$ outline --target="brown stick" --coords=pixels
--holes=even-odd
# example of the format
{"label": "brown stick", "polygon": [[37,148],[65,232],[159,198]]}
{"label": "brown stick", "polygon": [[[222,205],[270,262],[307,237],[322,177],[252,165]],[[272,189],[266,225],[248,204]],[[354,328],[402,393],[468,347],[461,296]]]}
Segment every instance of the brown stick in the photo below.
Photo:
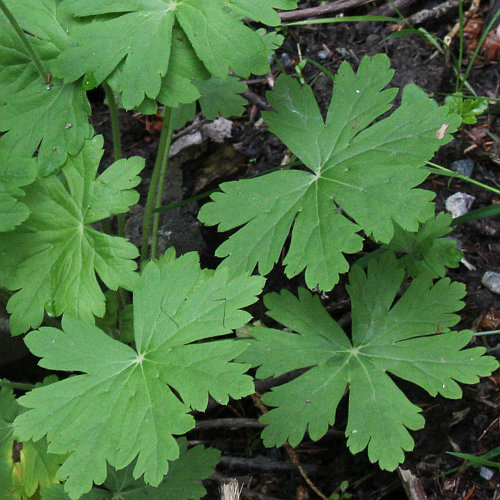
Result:
{"label": "brown stick", "polygon": [[414,475],[411,471],[402,469],[401,467],[398,467],[398,474],[401,480],[408,498],[410,500],[427,500],[426,494],[419,478]]}
{"label": "brown stick", "polygon": [[458,7],[458,0],[448,0],[444,2],[431,9],[424,9],[408,17],[407,20],[411,25],[418,25],[423,23],[429,20],[435,20],[446,14],[452,10]]}
{"label": "brown stick", "polygon": [[313,17],[317,17],[325,14],[343,11],[344,10],[359,6],[372,2],[372,0],[342,0],[344,1],[330,2],[322,6],[309,8],[300,10],[284,12],[280,12],[279,15],[282,21],[291,21]]}
{"label": "brown stick", "polygon": [[266,426],[261,423],[256,419],[246,418],[223,418],[221,419],[201,420],[196,422],[196,430],[202,430],[214,428],[228,428],[231,430],[243,428],[262,428]]}
{"label": "brown stick", "polygon": [[393,2],[384,4],[369,12],[368,15],[373,15],[388,16],[392,15],[396,12],[393,6],[394,5],[397,9],[403,13],[409,9],[417,0],[396,0]]}
{"label": "brown stick", "polygon": [[[389,16],[395,13],[394,5],[401,13],[405,13],[413,3],[414,3],[418,0],[396,0],[390,3],[386,3],[376,8],[368,13],[369,16]],[[363,30],[367,28],[373,22],[369,21],[362,21],[357,24],[357,30]]]}
{"label": "brown stick", "polygon": [[219,489],[221,494],[220,500],[239,500],[242,489],[239,484],[237,480],[231,477],[229,480],[221,484]]}

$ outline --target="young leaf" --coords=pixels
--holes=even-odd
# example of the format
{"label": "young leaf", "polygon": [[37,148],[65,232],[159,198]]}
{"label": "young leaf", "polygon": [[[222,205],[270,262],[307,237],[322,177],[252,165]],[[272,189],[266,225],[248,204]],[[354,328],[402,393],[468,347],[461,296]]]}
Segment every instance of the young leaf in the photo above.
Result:
{"label": "young leaf", "polygon": [[266,446],[280,445],[287,440],[294,446],[298,445],[307,429],[312,440],[320,439],[334,422],[336,409],[345,391],[349,386],[349,413],[346,432],[348,446],[354,454],[368,447],[368,458],[384,469],[393,470],[404,458],[404,452],[413,448],[414,443],[408,430],[422,429],[424,422],[420,408],[409,401],[389,374],[416,383],[434,397],[438,393],[447,398],[461,398],[461,390],[456,381],[475,384],[480,376],[488,376],[499,365],[493,357],[482,355],[486,349],[479,347],[463,350],[473,336],[471,331],[452,332],[448,329],[459,321],[459,316],[452,314],[463,306],[460,299],[465,293],[463,285],[443,279],[434,284],[425,274],[415,279],[401,298],[394,302],[404,275],[392,253],[386,252],[381,259],[369,263],[367,276],[358,265],[350,273],[349,293],[352,301],[352,342],[321,305],[319,298],[300,288],[298,299],[289,292],[266,295],[265,300],[270,316],[297,333],[293,333],[265,328],[252,328],[252,334],[256,339],[239,359],[260,367],[257,373],[258,378],[278,375],[297,368],[312,367],[309,371],[290,382],[275,388],[262,399],[265,404],[276,407],[260,418],[267,425],[262,434]]}
{"label": "young leaf", "polygon": [[[59,56],[56,66],[56,72],[64,77],[65,81],[73,81],[85,75],[96,85],[107,79],[122,62],[119,73],[113,77],[114,89],[122,94],[122,104],[127,109],[140,105],[145,98],[155,99],[159,94],[164,80],[163,96],[168,96],[169,107],[186,101],[186,87],[192,86],[186,76],[192,73],[201,79],[199,65],[215,77],[226,78],[230,68],[243,77],[248,77],[250,73],[263,74],[269,70],[266,45],[261,37],[224,9],[225,0],[149,0],[145,2],[130,0],[103,3],[98,0],[89,0],[83,3],[76,0],[64,0],[61,5],[77,17],[92,18],[95,22],[83,23],[77,26],[71,35],[74,45]],[[169,61],[170,53],[176,54],[173,46],[178,42],[183,46],[183,51],[190,51],[190,56],[181,58],[185,63],[181,72]]]}
{"label": "young leaf", "polygon": [[[47,175],[66,162],[68,154],[75,155],[81,150],[85,139],[92,135],[92,128],[88,122],[91,107],[79,82],[65,84],[55,77],[50,83],[44,82],[23,45],[3,14],[0,19],[0,131],[7,131],[0,139],[0,148],[9,150],[18,156],[31,156],[36,150],[40,174]],[[51,70],[51,62],[60,52],[67,42],[66,24],[56,15],[56,0],[45,0],[41,3],[25,0],[13,2],[7,2],[25,30],[31,33],[35,33],[42,38],[31,37],[31,42],[46,65]],[[40,19],[44,19],[47,23],[44,28]]]}
{"label": "young leaf", "polygon": [[[373,120],[388,110],[397,89],[383,90],[392,77],[388,58],[381,54],[372,58],[364,57],[356,74],[345,61],[339,69],[325,123],[322,118],[311,89],[300,85],[288,76],[280,76],[268,100],[275,111],[264,113],[269,127],[304,163],[310,171],[296,170],[277,171],[259,178],[221,184],[222,193],[212,194],[213,203],[205,204],[199,215],[200,221],[210,225],[218,224],[221,231],[243,226],[217,249],[216,256],[228,258],[223,262],[231,269],[252,269],[258,264],[260,273],[267,274],[279,257],[290,229],[293,225],[290,247],[284,260],[286,276],[293,277],[304,269],[307,286],[330,290],[338,280],[338,274],[347,271],[348,265],[342,254],[361,250],[362,238],[356,233],[361,229],[379,241],[387,243],[392,239],[395,222],[406,230],[416,231],[419,223],[432,216],[434,209],[431,201],[433,193],[415,188],[427,175],[421,167],[441,145],[452,139],[449,133],[454,131],[459,123],[458,117],[448,115],[448,108],[440,107],[413,84],[405,87],[400,107],[388,117],[372,125]],[[444,125],[446,129],[442,137],[439,133]],[[351,222],[344,213],[356,222]]]}
{"label": "young leaf", "polygon": [[138,253],[136,247],[124,239],[107,235],[96,230],[92,225],[96,222],[115,214],[127,211],[129,206],[137,202],[139,194],[132,188],[141,181],[137,175],[144,167],[144,160],[137,157],[116,162],[107,169],[96,179],[97,168],[102,154],[103,137],[96,137],[87,143],[78,155],[69,159],[59,175],[53,174],[24,188],[26,195],[23,200],[31,213],[29,218],[9,233],[0,233],[0,252],[3,256],[0,271],[0,284],[10,290],[19,290],[10,298],[7,308],[12,315],[10,319],[12,334],[19,334],[39,325],[43,319],[44,309],[51,315],[59,315],[64,312],[92,323],[95,315],[102,316],[105,311],[105,298],[96,277],[96,272],[108,288],[115,289],[120,286],[131,289],[136,278],[134,259]]}
{"label": "young leaf", "polygon": [[21,187],[31,184],[35,179],[37,170],[36,165],[36,159],[17,157],[6,150],[0,148],[0,232],[12,230],[29,216],[29,210],[27,206],[19,200],[25,193]]}
{"label": "young leaf", "polygon": [[[197,446],[188,450],[186,438],[179,438],[177,441],[180,452],[179,458],[171,463],[167,476],[156,488],[142,484],[142,481],[133,479],[133,464],[120,471],[109,468],[107,478],[103,485],[106,489],[93,488],[89,493],[82,496],[79,500],[103,500],[107,498],[125,498],[131,495],[132,500],[187,500],[198,499],[206,495],[206,490],[201,484],[201,480],[206,478],[213,474],[213,470],[219,459],[221,453],[217,450]],[[42,491],[42,500],[70,500],[70,496],[64,491],[63,485],[58,484]]]}
{"label": "young leaf", "polygon": [[415,277],[426,272],[432,278],[445,277],[447,267],[457,267],[462,257],[461,253],[457,248],[455,240],[441,237],[451,232],[450,224],[452,219],[450,214],[442,212],[424,223],[418,232],[414,233],[403,230],[396,224],[395,231],[392,241],[385,247],[395,252],[403,252],[407,253],[400,260],[401,265],[407,268],[410,276]]}
{"label": "young leaf", "polygon": [[189,253],[176,260],[171,252],[147,265],[134,292],[134,327],[135,349],[109,337],[96,327],[64,315],[62,323],[63,331],[52,328],[43,328],[26,336],[26,342],[32,353],[43,358],[39,364],[47,369],[83,372],[77,375],[43,388],[33,390],[18,401],[30,409],[15,420],[18,436],[24,440],[31,436],[36,440],[47,434],[50,452],[70,454],[57,475],[61,479],[68,478],[64,487],[72,499],[90,490],[92,483],[102,484],[106,477],[106,462],[119,470],[138,458],[133,473],[135,479],[144,474],[145,482],[157,487],[168,470],[168,462],[179,457],[179,449],[173,435],[180,435],[194,427],[194,419],[188,413],[191,409],[205,410],[209,395],[222,404],[226,404],[230,395],[236,399],[254,391],[252,378],[244,373],[249,365],[230,362],[245,349],[247,344],[230,339],[211,341],[207,339],[226,334],[248,322],[251,316],[240,309],[255,301],[263,286],[264,278],[247,276],[229,278],[225,268],[212,272],[200,269],[197,254]]}
{"label": "young leaf", "polygon": [[47,454],[46,440],[41,440],[36,443],[29,441],[21,443],[15,441],[13,423],[15,418],[22,410],[15,399],[12,389],[0,388],[0,499],[5,500],[19,500],[32,497],[40,486],[48,487],[54,482],[56,473],[62,461],[62,456]]}

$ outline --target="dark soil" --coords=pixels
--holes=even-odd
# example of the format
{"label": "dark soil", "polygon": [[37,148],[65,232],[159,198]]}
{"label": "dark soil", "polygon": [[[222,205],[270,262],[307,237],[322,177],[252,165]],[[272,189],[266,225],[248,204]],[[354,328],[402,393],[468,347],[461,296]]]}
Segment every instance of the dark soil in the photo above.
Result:
{"label": "dark soil", "polygon": [[[465,466],[463,461],[446,453],[452,451],[474,454],[486,452],[500,445],[500,377],[498,373],[476,385],[464,387],[463,399],[432,398],[411,384],[401,384],[414,402],[422,407],[427,423],[425,429],[413,433],[416,449],[407,455],[403,468],[411,470],[421,481],[429,499],[500,499],[500,470],[492,467],[483,469]],[[390,57],[395,76],[391,84],[400,88],[411,81],[422,87],[441,102],[443,95],[454,91],[454,73],[445,59],[423,36],[409,35],[385,41],[392,29],[385,23],[371,23],[363,25],[339,23],[288,28],[286,41],[278,53],[280,62],[290,73],[294,73],[293,64],[301,56],[317,61],[334,74],[344,59],[356,66],[363,56],[384,52]],[[190,432],[188,438],[194,443],[201,443],[221,449],[224,457],[214,478],[205,482],[208,492],[207,499],[220,498],[217,488],[221,478],[237,477],[244,486],[243,499],[299,499],[318,498],[307,484],[285,449],[265,449],[260,440],[260,428],[241,426],[245,419],[257,419],[262,412],[251,397],[224,407],[214,405],[198,420],[239,419],[230,429],[216,424]],[[177,201],[212,188],[226,180],[252,176],[279,165],[286,153],[286,147],[259,125],[260,111],[250,104],[245,116],[233,118],[233,138],[222,145],[209,142],[177,165],[170,184],[175,192],[167,196],[168,202]],[[329,497],[334,491],[344,498],[369,500],[407,498],[398,474],[385,472],[369,462],[365,451],[353,457],[346,447],[343,432],[346,423],[347,407],[345,399],[339,408],[336,426],[321,440],[314,442],[306,438],[295,450],[296,457],[316,487]],[[458,226],[452,235],[460,241],[467,264],[448,272],[451,278],[466,284],[468,294],[459,327],[480,330],[495,330],[500,326],[500,297],[487,290],[480,282],[485,271],[500,271],[500,218],[491,218]],[[482,132],[487,129],[498,140],[500,117],[492,112],[482,115],[477,125],[465,127],[455,140],[440,151],[434,161],[449,168],[454,161],[469,158],[475,161],[474,179],[494,186],[500,181],[499,143]],[[166,236],[165,246],[175,245],[180,253],[191,250],[200,251],[205,265],[216,266],[215,249],[225,237],[211,228],[204,228],[195,220],[199,203],[191,203],[175,210],[163,219],[162,227]],[[159,135],[131,112],[121,115],[125,156],[141,155],[152,168]],[[474,208],[500,202],[500,196],[472,184],[432,175],[424,187],[435,191],[438,210],[443,210],[445,198],[462,190],[476,197]],[[479,95],[499,98],[500,69],[498,64],[479,57],[468,80]],[[314,91],[323,110],[328,106],[333,82],[310,63],[303,71],[304,80],[314,83]],[[336,320],[349,323],[349,305],[343,279],[323,300]],[[97,92],[94,97],[94,125],[107,139],[106,162],[112,162],[109,122],[102,96]],[[459,18],[456,8],[447,15],[424,24],[426,30],[442,39]],[[289,281],[277,267],[269,276],[267,290],[294,289],[303,282],[300,277]],[[474,340],[475,344],[495,349],[500,343],[500,336],[479,337]],[[264,99],[267,86],[260,80],[250,85],[250,90]],[[252,310],[256,317],[270,324],[262,305],[255,305]],[[409,14],[435,5],[417,1]],[[342,496],[339,487],[347,480],[349,493]],[[361,8],[348,15],[365,14],[369,9]],[[129,220],[129,232],[138,231]],[[280,69],[275,63],[272,70],[276,76]],[[9,375],[8,367],[4,367],[2,376]],[[311,0],[309,6],[320,4]]]}

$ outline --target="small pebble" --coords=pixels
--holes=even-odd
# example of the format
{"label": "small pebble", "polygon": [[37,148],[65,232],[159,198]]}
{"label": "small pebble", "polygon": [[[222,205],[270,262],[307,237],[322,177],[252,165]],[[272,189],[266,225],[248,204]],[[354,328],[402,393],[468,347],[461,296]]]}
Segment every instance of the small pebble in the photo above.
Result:
{"label": "small pebble", "polygon": [[291,68],[293,65],[292,59],[290,57],[288,53],[284,52],[281,56],[280,58],[283,65],[287,68]]}
{"label": "small pebble", "polygon": [[330,54],[330,52],[326,50],[321,50],[317,55],[318,58],[323,60],[328,58]]}
{"label": "small pebble", "polygon": [[469,159],[464,159],[462,160],[457,160],[452,163],[452,170],[459,174],[471,178],[475,165],[473,160]]}
{"label": "small pebble", "polygon": [[446,210],[452,214],[452,218],[457,218],[468,213],[470,208],[475,200],[475,197],[466,193],[458,192],[451,196],[446,199],[445,204]]}
{"label": "small pebble", "polygon": [[500,294],[500,273],[489,271],[487,271],[483,276],[481,281],[484,286],[489,289],[492,293]]}
{"label": "small pebble", "polygon": [[487,467],[483,466],[481,466],[480,471],[480,476],[484,478],[485,480],[489,481],[493,478],[494,474],[494,471],[491,469]]}

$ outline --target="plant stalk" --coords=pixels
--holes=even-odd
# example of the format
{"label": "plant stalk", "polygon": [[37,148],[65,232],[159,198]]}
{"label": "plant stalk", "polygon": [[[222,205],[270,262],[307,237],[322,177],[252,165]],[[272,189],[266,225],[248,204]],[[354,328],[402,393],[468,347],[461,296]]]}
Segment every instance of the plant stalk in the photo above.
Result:
{"label": "plant stalk", "polygon": [[5,387],[14,389],[21,390],[29,391],[35,388],[35,384],[23,383],[12,382],[5,380],[1,380],[0,378],[0,387]]}
{"label": "plant stalk", "polygon": [[[485,184],[481,182],[454,172],[440,165],[430,162],[425,162],[430,166],[442,172],[441,175],[445,175],[457,178],[476,185],[495,193],[500,195],[500,190],[493,187]],[[440,172],[432,172],[438,174]]]}
{"label": "plant stalk", "polygon": [[[169,107],[165,109],[164,116],[164,123],[167,122],[168,129],[166,136],[167,137],[161,165],[156,197],[155,204],[155,209],[157,209],[161,206],[163,189],[166,171],[172,138],[173,130],[171,123],[171,116],[172,108]],[[158,238],[158,232],[160,216],[160,212],[155,211],[153,215],[152,241],[151,246],[151,257],[152,259],[156,257]]]}
{"label": "plant stalk", "polygon": [[459,56],[457,66],[457,76],[455,88],[455,92],[458,92],[461,87],[462,89],[463,83],[461,77],[461,71],[463,58],[464,38],[464,20],[462,0],[459,0],[458,4],[459,12]]}
{"label": "plant stalk", "polygon": [[[108,103],[110,114],[112,133],[114,160],[116,161],[122,159],[122,149],[120,131],[118,113],[118,107],[111,87],[106,82],[102,82],[102,86],[105,92]],[[125,214],[118,214],[118,236],[125,237]]]}
{"label": "plant stalk", "polygon": [[[158,151],[154,167],[146,203],[144,217],[142,241],[140,254],[141,266],[145,264],[148,259],[149,237],[152,216],[155,203],[155,199],[157,195],[161,172],[165,170],[167,161],[172,132],[170,126],[171,108],[165,107],[163,123]],[[156,245],[157,237],[152,238]],[[153,250],[150,255],[153,256]]]}
{"label": "plant stalk", "polygon": [[9,22],[18,35],[33,61],[43,80],[45,84],[49,84],[51,80],[51,74],[47,70],[38,54],[30,42],[27,36],[17,21],[14,16],[5,4],[4,0],[0,0],[0,8],[7,18]]}

